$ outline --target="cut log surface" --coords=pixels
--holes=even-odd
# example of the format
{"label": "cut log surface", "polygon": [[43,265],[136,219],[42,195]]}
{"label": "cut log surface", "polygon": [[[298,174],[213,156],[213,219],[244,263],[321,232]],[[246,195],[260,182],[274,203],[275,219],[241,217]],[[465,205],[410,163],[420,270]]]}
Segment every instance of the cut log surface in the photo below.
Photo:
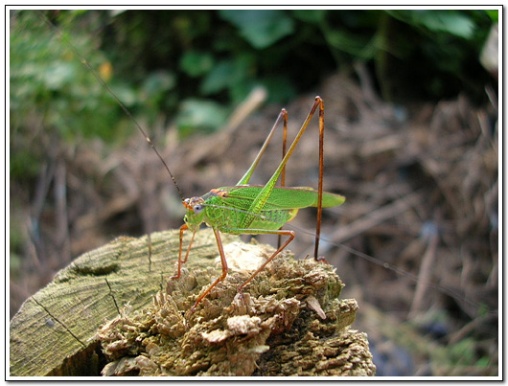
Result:
{"label": "cut log surface", "polygon": [[350,329],[357,307],[355,300],[338,300],[343,285],[331,266],[309,259],[297,260],[289,253],[282,253],[239,294],[235,290],[273,250],[270,246],[240,243],[237,238],[223,235],[229,269],[228,277],[212,291],[193,312],[189,311],[198,295],[221,273],[216,244],[212,231],[199,231],[188,261],[179,280],[168,280],[174,274],[178,253],[178,231],[166,231],[139,238],[121,237],[102,247],[83,255],[57,274],[52,282],[25,302],[10,322],[10,377],[32,376],[135,375],[211,376],[235,375],[373,375],[375,371],[365,334]]}
{"label": "cut log surface", "polygon": [[[94,338],[100,326],[119,315],[120,310],[128,306],[134,310],[142,310],[153,303],[153,295],[164,288],[169,277],[174,274],[176,261],[178,254],[178,231],[166,231],[139,238],[121,237],[102,247],[82,255],[67,267],[59,272],[51,283],[27,300],[10,322],[10,375],[15,376],[73,375],[90,374],[90,366],[95,365],[92,357],[89,361],[73,360],[80,352],[93,353],[98,344]],[[192,267],[195,262],[200,260],[209,261],[217,252],[214,235],[206,231],[200,233],[188,265]]]}

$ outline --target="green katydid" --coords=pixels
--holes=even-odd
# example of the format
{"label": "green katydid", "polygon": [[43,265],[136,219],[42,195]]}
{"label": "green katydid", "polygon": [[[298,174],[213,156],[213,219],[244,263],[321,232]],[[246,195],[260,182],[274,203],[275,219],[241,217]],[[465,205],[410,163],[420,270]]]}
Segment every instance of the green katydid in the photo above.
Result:
{"label": "green katydid", "polygon": [[[338,206],[345,202],[345,198],[338,194],[323,192],[323,172],[324,102],[318,95],[312,108],[288,150],[278,167],[264,186],[255,186],[247,185],[278,125],[280,118],[284,116],[284,129],[287,129],[287,113],[283,109],[252,164],[235,186],[213,189],[203,196],[183,199],[183,204],[186,209],[185,222],[180,229],[180,244],[177,273],[171,279],[180,279],[182,265],[187,261],[194,237],[203,222],[214,230],[222,266],[222,273],[196,300],[192,310],[199,304],[218,283],[225,279],[228,271],[227,262],[219,233],[259,235],[264,234],[273,234],[287,237],[284,243],[238,288],[238,293],[281,252],[295,237],[294,231],[279,229],[285,224],[293,219],[301,208],[317,207],[317,222],[315,240],[314,258],[318,259],[318,251],[322,208]],[[305,187],[276,187],[276,183],[284,172],[285,167],[307,127],[317,108],[319,108],[319,178],[318,190]],[[183,245],[183,235],[187,229],[193,232],[184,257],[182,259]]]}

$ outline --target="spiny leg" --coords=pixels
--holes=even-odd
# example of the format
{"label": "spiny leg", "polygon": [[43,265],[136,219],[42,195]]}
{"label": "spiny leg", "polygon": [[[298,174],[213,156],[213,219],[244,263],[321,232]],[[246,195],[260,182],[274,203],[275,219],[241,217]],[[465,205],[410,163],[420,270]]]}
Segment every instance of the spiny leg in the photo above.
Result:
{"label": "spiny leg", "polygon": [[[240,230],[235,231],[240,234],[274,234],[288,237],[284,244],[275,251],[252,275],[238,288],[238,292],[241,292],[244,287],[260,272],[265,268],[267,264],[271,262],[281,251],[285,249],[290,242],[295,238],[295,232],[288,230],[280,230],[272,231],[252,229]],[[221,261],[222,273],[206,290],[201,293],[189,311],[192,314],[200,303],[211,291],[217,284],[225,279],[228,273],[228,267],[219,230],[213,228],[214,233],[217,241],[217,245]]]}
{"label": "spiny leg", "polygon": [[[187,247],[186,253],[182,261],[182,264],[185,264],[187,261],[190,254],[190,253],[195,236],[197,232],[198,231],[193,231],[191,238]],[[181,255],[181,251],[180,249],[179,258]],[[182,243],[182,238],[181,240],[181,245]],[[182,237],[182,232],[181,235]]]}
{"label": "spiny leg", "polygon": [[318,253],[321,228],[322,214],[322,205],[323,187],[324,165],[324,103],[322,99],[316,96],[316,100],[319,104],[319,170],[318,193],[318,202],[317,211],[316,228],[315,241],[314,256],[315,260],[319,260]]}

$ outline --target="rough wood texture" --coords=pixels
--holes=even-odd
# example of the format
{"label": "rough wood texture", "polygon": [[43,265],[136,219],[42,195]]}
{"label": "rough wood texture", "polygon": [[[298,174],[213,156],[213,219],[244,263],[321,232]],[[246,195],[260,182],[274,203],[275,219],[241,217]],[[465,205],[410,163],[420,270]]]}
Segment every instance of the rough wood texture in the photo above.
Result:
{"label": "rough wood texture", "polygon": [[11,321],[10,352],[10,376],[70,375],[135,375],[372,375],[375,371],[365,334],[348,329],[354,320],[357,307],[355,300],[338,300],[343,284],[330,266],[310,259],[296,261],[289,253],[276,259],[247,287],[242,297],[235,290],[249,275],[248,271],[266,257],[270,250],[267,246],[241,243],[225,235],[225,246],[230,270],[227,279],[203,301],[193,314],[187,312],[198,295],[220,272],[215,241],[210,231],[199,232],[183,277],[176,281],[167,281],[173,273],[178,250],[178,232],[168,231],[137,239],[122,237],[103,247],[83,255],[57,274],[53,282],[26,301]]}
{"label": "rough wood texture", "polygon": [[[10,322],[10,374],[14,376],[79,375],[99,374],[99,369],[94,369],[81,358],[77,361],[76,357],[81,352],[88,352],[98,346],[94,338],[99,326],[119,315],[119,311],[127,305],[136,310],[141,310],[152,304],[153,295],[166,285],[167,278],[174,273],[174,265],[178,252],[178,231],[173,231],[152,234],[150,244],[147,237],[135,238],[121,237],[106,245],[83,255],[57,274],[52,282],[25,302]],[[213,234],[205,231],[196,239],[192,257],[189,262],[189,268],[200,262],[205,263],[217,253]]]}

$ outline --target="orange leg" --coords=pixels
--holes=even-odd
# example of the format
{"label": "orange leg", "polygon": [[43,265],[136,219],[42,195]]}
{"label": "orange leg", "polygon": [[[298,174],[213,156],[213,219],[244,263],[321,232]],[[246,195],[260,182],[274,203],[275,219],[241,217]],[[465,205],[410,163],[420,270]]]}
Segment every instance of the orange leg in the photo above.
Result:
{"label": "orange leg", "polygon": [[179,253],[177,270],[176,274],[171,277],[172,281],[174,279],[179,279],[181,276],[181,270],[182,266],[186,263],[193,243],[196,232],[193,232],[191,239],[187,248],[186,253],[183,259],[182,260],[183,242],[183,237],[184,233],[188,228],[187,224],[183,224],[180,228],[179,247]]}
{"label": "orange leg", "polygon": [[318,254],[320,234],[321,230],[322,212],[323,181],[324,171],[324,102],[320,97],[316,97],[316,102],[319,106],[319,170],[318,193],[318,199],[317,214],[316,227],[315,242],[314,257],[316,261],[320,260]]}
{"label": "orange leg", "polygon": [[224,280],[227,275],[228,271],[227,261],[226,260],[222,242],[219,231],[213,228],[214,233],[216,238],[220,257],[221,258],[222,272],[221,276],[216,279],[198,298],[190,309],[190,313],[193,313],[198,305],[211,291],[218,283]]}
{"label": "orange leg", "polygon": [[[250,230],[247,232],[252,232],[255,234],[276,234],[282,236],[287,236],[288,238],[257,270],[238,288],[238,292],[242,292],[243,288],[276,257],[281,251],[285,249],[290,242],[294,239],[295,235],[294,231],[286,230],[269,231],[261,230]],[[189,311],[191,313],[193,313],[199,304],[211,291],[216,285],[224,280],[228,273],[228,267],[219,230],[213,229],[217,242],[217,244],[221,261],[222,273],[206,290],[201,293]]]}

